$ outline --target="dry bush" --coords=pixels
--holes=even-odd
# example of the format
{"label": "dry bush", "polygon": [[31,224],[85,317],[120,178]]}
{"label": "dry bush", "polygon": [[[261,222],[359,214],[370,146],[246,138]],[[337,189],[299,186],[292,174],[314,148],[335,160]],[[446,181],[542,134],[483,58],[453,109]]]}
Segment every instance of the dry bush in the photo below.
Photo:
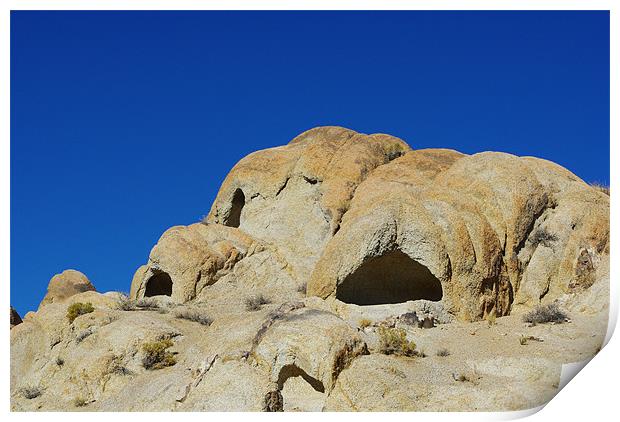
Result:
{"label": "dry bush", "polygon": [[606,194],[606,195],[610,195],[610,187],[606,185],[602,184],[598,182],[594,182],[590,184],[590,186],[597,190]]}
{"label": "dry bush", "polygon": [[201,324],[207,326],[211,325],[213,321],[211,318],[197,310],[190,310],[186,309],[184,310],[180,310],[175,312],[175,317],[178,318],[200,323]]}
{"label": "dry bush", "polygon": [[106,373],[109,374],[119,375],[123,376],[132,374],[131,372],[125,365],[123,361],[123,356],[118,355],[114,355],[108,362]]}
{"label": "dry bush", "polygon": [[78,396],[73,399],[73,405],[76,407],[83,407],[87,405],[88,404],[88,400],[84,397],[82,396]]}
{"label": "dry bush", "polygon": [[81,343],[82,341],[94,333],[94,329],[91,327],[90,327],[87,329],[82,331],[76,336],[76,340],[75,340],[77,344]]}
{"label": "dry bush", "polygon": [[144,356],[142,360],[143,367],[150,370],[159,369],[166,367],[176,365],[176,358],[172,352],[167,351],[167,349],[173,346],[173,342],[167,338],[143,344]]}
{"label": "dry bush", "polygon": [[283,396],[279,390],[274,390],[276,391],[271,391],[266,393],[264,400],[263,409],[264,412],[279,412],[283,411]]}
{"label": "dry bush", "polygon": [[148,297],[147,298],[143,298],[136,301],[135,302],[135,307],[141,310],[159,310],[160,306],[155,299]]}
{"label": "dry bush", "polygon": [[446,357],[450,355],[451,354],[449,350],[446,348],[440,348],[436,353],[437,356],[442,357]]}
{"label": "dry bush", "polygon": [[95,310],[91,302],[85,303],[77,302],[72,304],[67,308],[67,312],[66,316],[71,324],[78,316],[93,312]]}
{"label": "dry bush", "polygon": [[552,247],[553,243],[555,243],[558,239],[557,235],[551,233],[545,228],[539,227],[531,236],[530,240],[535,248],[540,244],[547,247]]}
{"label": "dry bush", "polygon": [[556,303],[552,303],[547,305],[539,305],[534,309],[523,316],[523,321],[527,323],[536,324],[555,322],[556,323],[561,323],[566,320],[567,316],[563,311],[561,311]]}
{"label": "dry bush", "polygon": [[359,326],[362,328],[366,328],[372,325],[372,321],[370,319],[364,318],[359,321]]}
{"label": "dry bush", "polygon": [[135,302],[128,297],[128,295],[121,293],[117,301],[117,307],[119,310],[126,311],[132,311],[136,309]]}
{"label": "dry bush", "polygon": [[20,394],[25,398],[30,400],[38,397],[42,395],[43,391],[42,387],[36,386],[28,386],[26,387],[25,387],[20,390]]}
{"label": "dry bush", "polygon": [[248,311],[255,311],[260,310],[263,305],[270,304],[271,300],[265,297],[265,296],[261,294],[259,295],[253,296],[246,298],[245,303],[245,309]]}
{"label": "dry bush", "polygon": [[380,352],[387,355],[416,356],[419,354],[415,351],[416,345],[415,343],[407,340],[405,330],[400,328],[393,328],[379,327],[379,331],[378,331],[380,343]]}

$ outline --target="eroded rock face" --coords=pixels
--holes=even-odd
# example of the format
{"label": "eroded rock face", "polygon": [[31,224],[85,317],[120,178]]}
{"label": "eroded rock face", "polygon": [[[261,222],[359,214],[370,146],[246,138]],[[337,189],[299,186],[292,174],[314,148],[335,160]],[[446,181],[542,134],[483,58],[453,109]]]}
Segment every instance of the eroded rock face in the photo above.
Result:
{"label": "eroded rock face", "polygon": [[240,231],[226,226],[197,223],[189,226],[175,226],[166,231],[152,250],[147,264],[136,271],[130,291],[131,299],[163,295],[172,297],[176,301],[185,302],[195,298],[205,287],[212,284],[229,272],[238,261],[256,250],[257,245],[253,239]]}
{"label": "eroded rock face", "polygon": [[[399,292],[400,302],[418,299],[441,300],[451,313],[464,320],[475,320],[491,314],[507,315],[515,304],[532,306],[543,300],[551,302],[567,291],[570,281],[578,277],[574,265],[582,249],[589,249],[595,257],[604,254],[609,240],[608,196],[596,191],[563,169],[559,170],[530,158],[523,158],[501,153],[484,153],[467,156],[446,150],[420,150],[409,152],[372,173],[357,189],[350,208],[343,218],[340,231],[327,243],[308,283],[308,294],[327,298],[332,297],[352,303],[376,301],[391,304],[394,292]],[[408,257],[399,260],[398,268],[410,267],[415,282],[391,269],[390,258],[395,255]],[[542,229],[552,236],[544,242],[535,240]],[[419,289],[408,288],[413,283],[420,285]]]}
{"label": "eroded rock face", "polygon": [[64,301],[74,295],[88,291],[95,291],[95,288],[87,277],[82,273],[76,270],[68,269],[59,274],[53,276],[48,285],[47,293],[41,302],[39,308],[46,305]]}
{"label": "eroded rock face", "polygon": [[[491,152],[469,155],[446,149],[413,150],[402,140],[385,134],[365,135],[340,127],[321,127],[303,133],[284,146],[256,152],[242,159],[227,176],[205,222],[168,228],[132,279],[129,300],[115,292],[99,294],[84,275],[71,269],[53,277],[38,311],[29,313],[11,329],[11,409],[16,410],[72,410],[83,405],[87,410],[126,411],[514,410],[540,405],[556,393],[561,364],[594,355],[604,339],[609,301],[609,196],[592,188],[564,168],[544,160]],[[520,314],[541,303],[557,302],[570,316],[572,323],[524,328]],[[393,328],[417,345],[415,357],[383,354],[381,334]],[[156,370],[144,368],[145,344],[166,340],[175,363]],[[89,302],[95,309],[70,321],[67,317],[68,305]],[[545,339],[520,346],[520,335]]]}
{"label": "eroded rock face", "polygon": [[491,315],[508,315],[516,306],[525,309],[541,302],[553,301],[576,286],[589,287],[599,260],[609,249],[609,196],[590,187],[565,169],[544,160],[501,153],[487,152],[468,156],[452,150],[434,149],[413,150],[402,140],[386,135],[363,135],[344,128],[324,127],[304,132],[285,146],[256,152],[242,159],[231,171],[221,187],[205,224],[169,228],[152,251],[147,265],[137,271],[130,291],[133,298],[164,294],[181,303],[198,297],[223,276],[229,282],[240,277],[232,270],[243,259],[261,251],[279,263],[250,278],[264,286],[269,278],[283,280],[283,290],[290,289],[290,283],[307,286],[307,294],[363,306],[426,300],[440,302],[447,312],[462,320],[471,321]]}
{"label": "eroded rock face", "polygon": [[364,135],[344,128],[334,127],[320,127],[302,133],[285,146],[255,152],[242,159],[231,171],[223,183],[208,217],[209,222],[236,227],[255,237],[274,244],[292,267],[298,280],[306,282],[321,251],[333,233],[337,231],[342,217],[348,208],[358,186],[373,170],[410,150],[409,146],[400,139],[387,135]]}

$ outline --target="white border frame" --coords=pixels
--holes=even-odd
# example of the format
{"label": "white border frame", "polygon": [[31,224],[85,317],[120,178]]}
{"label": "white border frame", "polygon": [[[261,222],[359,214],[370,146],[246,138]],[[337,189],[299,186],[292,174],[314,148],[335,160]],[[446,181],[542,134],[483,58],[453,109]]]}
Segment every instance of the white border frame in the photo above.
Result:
{"label": "white border frame", "polygon": [[[620,116],[618,110],[620,69],[618,60],[620,53],[620,2],[609,0],[555,0],[469,0],[436,0],[432,1],[410,0],[357,1],[347,0],[298,0],[294,1],[274,0],[259,1],[243,0],[217,1],[185,0],[89,0],[7,0],[0,7],[0,196],[2,200],[0,231],[0,277],[2,288],[0,309],[9,307],[10,223],[9,191],[10,163],[10,71],[10,10],[606,10],[610,12],[610,159],[618,156],[618,124],[612,116]],[[615,223],[618,219],[617,194],[611,194],[611,293],[610,318],[605,348],[587,365],[588,369],[580,373],[577,381],[571,383],[549,402],[544,411],[536,414],[533,419],[549,418],[567,420],[611,419],[608,415],[617,413],[617,389],[615,385],[618,380],[620,347],[617,339],[611,339],[618,317],[618,255],[614,246],[620,241]],[[1,348],[3,374],[0,400],[7,415],[16,420],[28,420],[32,418],[73,419],[86,417],[101,422],[109,416],[105,413],[9,413],[9,327],[5,322]],[[392,416],[398,418],[423,418],[427,420],[497,420],[512,419],[536,413],[541,408],[518,412],[476,413],[401,413]],[[315,414],[274,414],[212,413],[184,413],[183,418],[196,420],[205,418],[259,418],[293,418],[310,420]],[[331,420],[344,417],[367,420],[389,416],[382,413],[332,414],[320,415]],[[114,413],[115,418],[147,417],[159,422],[169,418],[170,414],[158,413],[136,415],[129,413]],[[611,166],[610,185],[616,186],[619,181],[617,169]],[[571,375],[570,369],[563,376]]]}

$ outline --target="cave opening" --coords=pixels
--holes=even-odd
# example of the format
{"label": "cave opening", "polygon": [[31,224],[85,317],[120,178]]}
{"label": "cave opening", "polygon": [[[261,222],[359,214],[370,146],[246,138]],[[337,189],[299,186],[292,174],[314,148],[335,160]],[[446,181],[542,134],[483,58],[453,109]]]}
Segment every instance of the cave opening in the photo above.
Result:
{"label": "cave opening", "polygon": [[243,208],[245,204],[245,195],[241,189],[236,189],[233,195],[232,204],[231,209],[227,217],[224,222],[226,226],[238,228],[240,225],[241,213]]}
{"label": "cave opening", "polygon": [[160,272],[153,275],[147,282],[144,296],[147,297],[162,295],[171,296],[172,294],[172,287],[173,283],[171,278],[168,273],[164,272]]}
{"label": "cave opening", "polygon": [[347,276],[337,288],[336,298],[346,303],[361,305],[373,305],[402,303],[407,301],[424,299],[431,301],[441,301],[443,294],[441,283],[426,267],[399,250],[393,250],[381,256],[372,258],[365,262],[356,270]]}

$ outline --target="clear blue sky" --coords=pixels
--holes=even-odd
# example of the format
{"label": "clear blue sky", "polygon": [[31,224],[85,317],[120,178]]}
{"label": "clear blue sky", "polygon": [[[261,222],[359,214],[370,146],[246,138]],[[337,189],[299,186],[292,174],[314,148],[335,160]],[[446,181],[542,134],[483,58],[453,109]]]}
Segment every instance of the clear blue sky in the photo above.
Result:
{"label": "clear blue sky", "polygon": [[239,159],[252,151],[284,144],[304,130],[320,125],[341,125],[364,133],[385,132],[401,137],[414,148],[445,147],[468,153],[491,150],[543,157],[560,163],[587,181],[609,182],[609,16],[607,12],[15,12],[11,13],[11,303],[22,314],[37,307],[52,276],[66,268],[75,268],[87,274],[99,291],[128,291],[133,273],[143,263],[162,232],[171,225],[196,223],[208,210],[225,175]]}

